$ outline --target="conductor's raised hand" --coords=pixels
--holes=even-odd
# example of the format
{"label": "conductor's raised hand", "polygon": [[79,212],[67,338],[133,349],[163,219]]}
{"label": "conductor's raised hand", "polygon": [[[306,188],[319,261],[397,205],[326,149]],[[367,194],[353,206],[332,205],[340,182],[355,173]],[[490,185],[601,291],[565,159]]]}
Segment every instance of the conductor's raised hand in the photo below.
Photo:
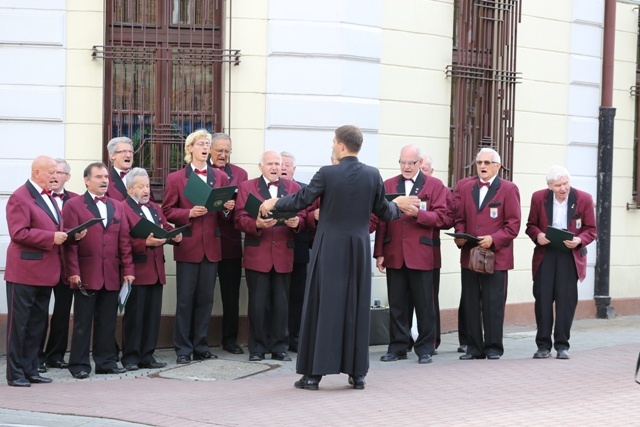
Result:
{"label": "conductor's raised hand", "polygon": [[261,205],[259,211],[260,215],[264,216],[268,216],[272,210],[274,210],[275,205],[278,199],[276,198],[270,198],[272,199],[265,200]]}

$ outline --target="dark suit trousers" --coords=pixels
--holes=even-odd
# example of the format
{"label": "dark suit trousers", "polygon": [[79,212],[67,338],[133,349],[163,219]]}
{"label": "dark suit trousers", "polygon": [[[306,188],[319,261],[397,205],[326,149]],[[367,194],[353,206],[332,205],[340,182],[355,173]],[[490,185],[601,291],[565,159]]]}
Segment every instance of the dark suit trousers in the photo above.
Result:
{"label": "dark suit trousers", "polygon": [[42,337],[47,320],[50,297],[52,288],[47,286],[33,286],[6,282],[7,306],[8,310],[7,317],[7,339],[6,343],[7,353],[7,365],[6,378],[10,381],[38,375],[38,354]]}
{"label": "dark suit trousers", "polygon": [[118,298],[119,291],[108,291],[104,287],[97,291],[87,291],[92,295],[84,296],[78,290],[74,290],[74,321],[70,355],[69,360],[69,370],[73,376],[81,371],[91,372],[90,353],[92,338],[92,326],[93,328],[93,345],[92,352],[96,370],[108,370],[117,367],[117,360],[116,349],[114,345],[115,339]]}
{"label": "dark suit trousers", "polygon": [[399,353],[407,350],[411,339],[410,313],[407,309],[407,301],[411,300],[415,310],[419,335],[414,344],[414,350],[417,355],[432,354],[435,349],[436,327],[436,316],[433,289],[433,271],[414,270],[404,266],[400,269],[386,268],[388,297],[390,309],[390,343],[387,351]]}
{"label": "dark suit trousers", "polygon": [[242,266],[242,258],[235,259],[222,259],[218,264],[218,276],[220,284],[220,289],[223,315],[222,318],[222,344],[224,345],[237,343],[237,339],[239,323],[239,302],[241,278]]}
{"label": "dark suit trousers", "polygon": [[[492,274],[479,274],[467,269],[462,269],[461,273],[462,281],[462,291],[464,301],[468,343],[467,353],[476,356],[482,356],[488,354],[502,355],[504,351],[503,342],[503,327],[506,297],[507,271],[496,271]],[[483,328],[484,330],[484,342],[483,339]]]}
{"label": "dark suit trousers", "polygon": [[[463,292],[464,286],[461,286],[461,294],[459,303],[458,314],[458,340],[460,346],[464,346],[468,345],[468,340],[467,335],[465,314],[464,299],[464,294]],[[461,274],[461,281],[464,280]]]}
{"label": "dark suit trousers", "polygon": [[[436,324],[436,335],[435,348],[437,349],[441,342],[441,323],[440,312],[439,299],[440,277],[440,269],[433,269],[433,286],[434,304],[436,312],[436,316],[435,320]],[[409,329],[412,329],[412,324],[414,308],[413,302],[411,298],[409,298],[408,307],[409,325]],[[413,340],[411,340],[411,345],[413,345]]]}
{"label": "dark suit trousers", "polygon": [[294,263],[289,288],[289,312],[288,316],[289,342],[297,346],[299,335],[304,297],[306,283],[308,263]]}
{"label": "dark suit trousers", "polygon": [[67,349],[68,343],[70,316],[70,312],[73,300],[73,292],[69,286],[60,281],[53,289],[54,297],[54,304],[53,313],[49,322],[49,333],[47,339],[47,324],[45,323],[41,346],[40,363],[49,362],[63,361]]}
{"label": "dark suit trousers", "polygon": [[543,259],[534,279],[533,290],[535,301],[535,312],[537,327],[536,343],[539,349],[551,350],[552,346],[551,335],[554,319],[553,310],[555,301],[555,328],[553,334],[553,345],[556,350],[563,349],[569,349],[570,332],[578,300],[578,294],[577,287],[578,277],[572,252],[558,250],[547,246]]}
{"label": "dark suit trousers", "polygon": [[124,366],[128,365],[149,364],[156,361],[153,356],[158,339],[161,314],[163,291],[163,285],[159,282],[153,285],[133,285],[125,307],[125,313],[123,317],[122,354],[121,362]]}
{"label": "dark suit trousers", "polygon": [[270,352],[275,353],[286,352],[288,348],[288,293],[291,273],[278,273],[273,269],[268,273],[257,272],[253,270],[245,269],[248,289],[248,304],[249,332],[248,345],[250,353],[265,353]]}
{"label": "dark suit trousers", "polygon": [[177,292],[176,311],[173,335],[174,348],[178,356],[184,355],[189,357],[193,353],[201,354],[209,351],[207,340],[208,330],[213,304],[215,285],[218,263],[209,262],[206,258],[199,263],[177,262],[176,271]]}

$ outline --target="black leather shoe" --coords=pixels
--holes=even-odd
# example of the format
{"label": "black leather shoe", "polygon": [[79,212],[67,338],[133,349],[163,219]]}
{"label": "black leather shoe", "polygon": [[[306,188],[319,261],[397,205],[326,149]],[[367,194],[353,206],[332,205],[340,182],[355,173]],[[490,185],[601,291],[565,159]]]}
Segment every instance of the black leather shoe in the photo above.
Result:
{"label": "black leather shoe", "polygon": [[59,360],[57,361],[48,361],[46,362],[46,366],[50,368],[65,369],[69,368],[68,367],[68,363],[67,363],[63,360]]}
{"label": "black leather shoe", "polygon": [[116,366],[116,367],[109,369],[96,369],[96,374],[122,374],[128,371],[127,370],[126,368],[121,368]]}
{"label": "black leather shoe", "polygon": [[243,354],[244,352],[242,348],[239,345],[235,343],[230,343],[232,344],[227,344],[223,345],[223,349],[228,352],[232,354]]}
{"label": "black leather shoe", "polygon": [[38,368],[38,373],[43,373],[47,372],[47,368],[44,363],[39,363]]}
{"label": "black leather shoe", "polygon": [[280,352],[282,353],[272,353],[272,357],[270,357],[274,360],[285,361],[290,361],[292,360],[290,356],[285,352]]}
{"label": "black leather shoe", "polygon": [[355,376],[349,376],[349,381],[348,379],[349,384],[353,386],[353,388],[359,390],[363,390],[365,387],[366,382],[365,381],[365,376],[363,375],[359,375]]}
{"label": "black leather shoe", "polygon": [[569,359],[569,355],[568,350],[564,349],[559,349],[558,351],[557,349],[557,354],[556,358],[559,359],[565,360]]}
{"label": "black leather shoe", "polygon": [[422,354],[424,355],[420,355],[419,358],[418,363],[421,364],[425,364],[432,363],[432,359],[431,355],[427,354]]}
{"label": "black leather shoe", "polygon": [[138,365],[134,364],[126,364],[128,365],[124,365],[124,369],[126,369],[126,371],[137,371],[139,369]]}
{"label": "black leather shoe", "polygon": [[142,369],[159,369],[163,368],[167,366],[167,363],[154,361],[150,363],[140,363],[139,366]]}
{"label": "black leather shoe", "polygon": [[85,379],[89,377],[90,375],[88,372],[84,371],[80,371],[80,372],[73,374],[73,377],[77,379]]}
{"label": "black leather shoe", "polygon": [[35,384],[47,384],[52,382],[52,378],[46,378],[39,375],[34,375],[36,376],[29,376],[27,379],[30,383]]}
{"label": "black leather shoe", "polygon": [[536,359],[542,359],[549,358],[550,356],[550,351],[546,349],[539,349],[534,353],[533,358]]}
{"label": "black leather shoe", "polygon": [[400,353],[392,352],[388,352],[380,358],[381,361],[386,362],[401,360],[407,359],[407,355],[406,352],[398,352]]}
{"label": "black leather shoe", "polygon": [[475,356],[471,354],[467,353],[465,353],[458,358],[461,360],[472,360],[476,359],[485,358],[483,357]]}
{"label": "black leather shoe", "polygon": [[250,361],[259,361],[264,360],[265,356],[264,357],[264,353],[250,353],[249,360]]}
{"label": "black leather shoe", "polygon": [[502,355],[494,353],[490,353],[486,355],[486,358],[490,360],[498,360],[502,357],[500,356]]}
{"label": "black leather shoe", "polygon": [[460,353],[466,353],[467,349],[467,345],[461,345],[457,348],[457,352]]}
{"label": "black leather shoe", "polygon": [[218,359],[218,356],[217,356],[213,354],[209,351],[206,351],[202,353],[194,353],[193,358],[195,360],[205,360]]}
{"label": "black leather shoe", "polygon": [[20,379],[12,380],[8,380],[8,385],[14,387],[30,387],[31,385],[30,381],[24,378],[18,378]]}
{"label": "black leather shoe", "polygon": [[177,359],[176,363],[179,364],[186,364],[190,363],[191,360],[190,356],[184,355],[180,355],[176,357],[178,358]]}
{"label": "black leather shoe", "polygon": [[300,380],[299,380],[294,383],[294,387],[298,389],[313,390],[319,390],[319,383],[321,379],[321,376],[311,376],[303,375]]}

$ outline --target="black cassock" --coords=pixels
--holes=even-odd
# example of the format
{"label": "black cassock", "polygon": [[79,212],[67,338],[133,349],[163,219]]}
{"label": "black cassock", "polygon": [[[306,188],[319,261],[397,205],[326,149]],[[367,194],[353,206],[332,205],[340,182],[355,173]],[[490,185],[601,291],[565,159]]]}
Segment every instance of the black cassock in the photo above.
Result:
{"label": "black cassock", "polygon": [[318,375],[345,373],[351,375],[366,375],[369,365],[369,346],[371,291],[371,252],[369,227],[370,213],[374,213],[379,219],[387,221],[400,217],[401,213],[396,204],[386,201],[383,182],[378,170],[359,162],[357,157],[344,157],[338,165],[322,167],[315,175],[307,187],[294,194],[281,198],[275,205],[278,211],[296,211],[306,208],[321,196],[319,221],[310,258],[304,301],[296,370],[299,374]]}

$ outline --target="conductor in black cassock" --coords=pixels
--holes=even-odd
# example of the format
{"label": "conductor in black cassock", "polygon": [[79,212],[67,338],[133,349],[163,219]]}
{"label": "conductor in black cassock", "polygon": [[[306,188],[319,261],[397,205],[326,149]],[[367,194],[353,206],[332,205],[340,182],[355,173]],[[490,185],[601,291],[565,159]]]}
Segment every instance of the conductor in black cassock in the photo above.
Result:
{"label": "conductor in black cassock", "polygon": [[369,367],[369,351],[371,288],[371,254],[369,228],[370,213],[374,213],[381,220],[388,221],[400,217],[402,209],[408,210],[410,205],[420,205],[416,197],[398,197],[391,203],[386,200],[383,182],[378,170],[359,162],[357,155],[362,145],[362,133],[357,127],[348,125],[336,129],[332,150],[340,164],[322,167],[315,175],[307,187],[292,195],[265,201],[260,209],[263,215],[274,209],[281,211],[298,211],[307,207],[320,197],[320,216],[310,259],[303,309],[296,371],[304,376],[293,385],[299,389],[316,390],[323,375],[345,373],[349,375],[349,383],[356,389],[364,389],[364,379]]}

